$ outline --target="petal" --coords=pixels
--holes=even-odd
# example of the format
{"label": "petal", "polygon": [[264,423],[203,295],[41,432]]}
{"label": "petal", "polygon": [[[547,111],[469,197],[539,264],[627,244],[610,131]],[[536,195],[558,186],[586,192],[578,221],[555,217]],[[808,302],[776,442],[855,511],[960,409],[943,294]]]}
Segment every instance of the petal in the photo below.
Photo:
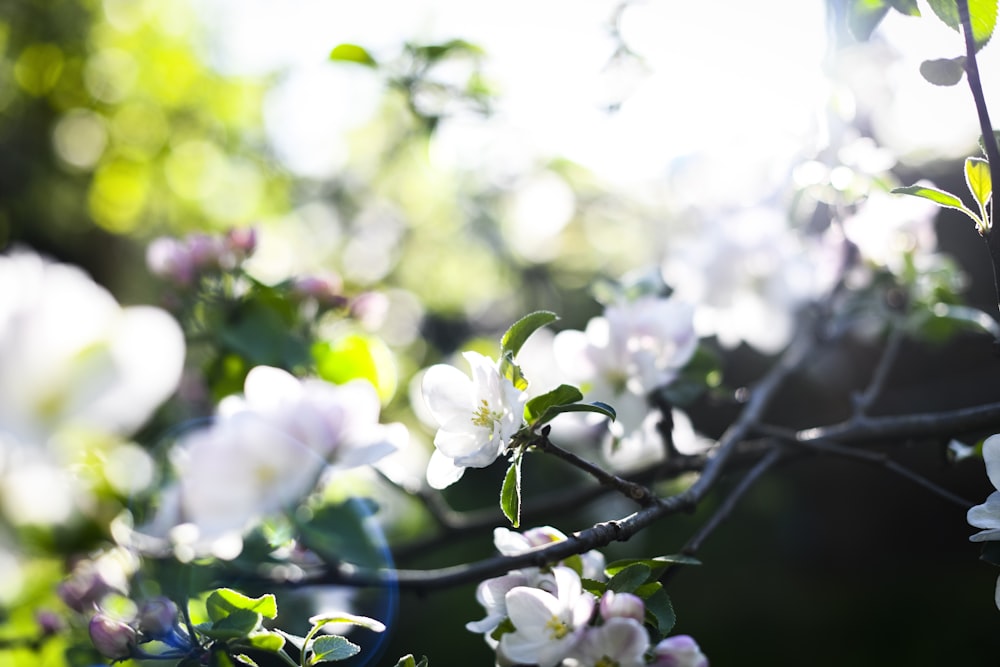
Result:
{"label": "petal", "polygon": [[996,434],[991,436],[984,441],[983,448],[983,456],[986,466],[987,474],[991,482],[995,488],[1000,489],[1000,434]]}
{"label": "petal", "polygon": [[969,524],[975,527],[983,529],[1000,529],[1000,492],[994,491],[987,499],[985,503],[976,506],[969,509],[967,515],[967,520]]}
{"label": "petal", "polygon": [[249,371],[244,383],[244,394],[249,405],[258,410],[265,411],[274,410],[290,402],[299,400],[303,393],[302,383],[288,372],[278,368],[267,366],[257,366]]}
{"label": "petal", "polygon": [[508,615],[517,630],[517,634],[521,634],[527,637],[546,635],[546,624],[554,617],[559,617],[561,609],[558,600],[552,595],[536,588],[521,586],[512,589],[507,593],[506,602]]}
{"label": "petal", "polygon": [[474,402],[475,394],[472,381],[458,369],[444,364],[439,364],[426,369],[421,384],[422,392],[425,404],[432,417],[442,426],[457,417],[470,420],[475,408]]}
{"label": "petal", "polygon": [[442,489],[446,488],[460,479],[464,475],[465,468],[460,466],[455,465],[452,459],[444,455],[436,449],[431,456],[428,465],[426,473],[426,478],[429,485],[435,489]]}

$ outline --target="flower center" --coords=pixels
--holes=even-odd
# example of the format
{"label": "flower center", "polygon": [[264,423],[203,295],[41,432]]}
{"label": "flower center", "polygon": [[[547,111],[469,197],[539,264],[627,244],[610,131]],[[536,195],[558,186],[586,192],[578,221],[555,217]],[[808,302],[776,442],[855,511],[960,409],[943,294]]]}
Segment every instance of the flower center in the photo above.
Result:
{"label": "flower center", "polygon": [[550,630],[552,639],[561,639],[567,635],[570,630],[568,624],[557,617],[553,615],[546,624],[546,629]]}
{"label": "flower center", "polygon": [[595,667],[619,667],[619,663],[605,655],[600,658],[595,664]]}
{"label": "flower center", "polygon": [[472,423],[477,426],[492,429],[493,425],[502,417],[501,413],[495,411],[491,411],[486,399],[482,399],[479,407],[473,414],[472,419]]}

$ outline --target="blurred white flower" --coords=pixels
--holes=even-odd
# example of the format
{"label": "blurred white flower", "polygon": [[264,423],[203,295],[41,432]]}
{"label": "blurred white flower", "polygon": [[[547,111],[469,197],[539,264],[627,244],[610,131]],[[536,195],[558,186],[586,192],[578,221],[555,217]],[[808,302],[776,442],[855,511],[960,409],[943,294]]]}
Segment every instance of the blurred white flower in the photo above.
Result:
{"label": "blurred white flower", "polygon": [[[690,305],[675,298],[647,296],[630,302],[608,307],[603,316],[590,319],[585,331],[568,330],[558,333],[553,342],[553,354],[566,377],[582,386],[588,400],[605,402],[616,410],[616,420],[608,425],[611,437],[604,440],[603,455],[610,466],[619,471],[633,470],[663,459],[665,450],[656,428],[660,418],[656,412],[651,412],[647,397],[653,390],[671,383],[694,353],[698,343],[693,324],[693,310]],[[588,415],[585,419],[598,419]]]}
{"label": "blurred white flower", "polygon": [[220,403],[215,423],[183,437],[171,454],[178,482],[165,493],[162,509],[152,525],[143,531],[155,535],[170,534],[173,540],[200,553],[209,550],[216,554],[238,555],[239,537],[263,517],[292,506],[312,490],[328,466],[344,468],[374,463],[393,451],[406,429],[378,423],[380,404],[375,390],[368,382],[359,380],[338,386],[316,379],[299,380],[281,369],[256,366],[247,376],[243,395],[227,397]]}
{"label": "blurred white flower", "polygon": [[[0,499],[7,519],[21,524],[50,524],[63,522],[91,504],[92,493],[86,478],[68,470],[91,445],[114,446],[118,438],[132,434],[178,386],[186,348],[180,326],[163,310],[141,306],[122,308],[111,294],[78,268],[49,261],[32,252],[22,251],[0,256]],[[104,455],[114,458],[114,451]]]}
{"label": "blurred white flower", "polygon": [[644,655],[649,646],[649,637],[641,621],[629,618],[617,616],[606,620],[603,625],[588,627],[581,640],[574,650],[572,656],[567,662],[570,667],[605,667],[611,665],[619,667],[646,667]]}
{"label": "blurred white flower", "polygon": [[521,586],[511,589],[506,596],[506,606],[509,617],[515,628],[514,632],[505,634],[500,638],[499,653],[505,658],[519,664],[535,664],[541,667],[553,667],[569,656],[582,637],[594,608],[595,600],[592,594],[582,589],[580,577],[575,571],[567,567],[558,566],[551,569],[555,585],[554,593],[537,588]]}
{"label": "blurred white flower", "polygon": [[23,443],[45,445],[54,433],[66,427],[82,427],[117,436],[133,433],[178,386],[186,348],[180,326],[163,310],[141,306],[122,308],[109,293],[74,266],[50,262],[33,253],[23,252],[0,256],[0,375],[0,432]]}
{"label": "blurred white flower", "polygon": [[472,351],[463,354],[471,369],[471,378],[452,366],[441,364],[430,367],[423,375],[422,392],[427,409],[439,428],[434,439],[435,449],[427,469],[427,481],[434,488],[444,488],[460,479],[466,467],[487,467],[508,448],[512,436],[523,426],[523,411],[527,396],[499,373],[497,362]]}
{"label": "blurred white flower", "polygon": [[[934,202],[919,197],[896,195],[880,190],[873,190],[865,200],[859,204],[855,213],[843,221],[843,229],[847,238],[857,246],[863,258],[870,263],[887,268],[894,273],[900,273],[905,267],[904,257],[908,254],[913,255],[919,266],[925,268],[936,249],[937,238],[933,223],[940,209]],[[920,185],[933,186],[930,182],[920,181]]]}
{"label": "blurred white flower", "polygon": [[488,637],[507,616],[506,594],[515,587],[531,585],[529,579],[525,573],[518,571],[513,571],[505,575],[485,580],[478,585],[476,591],[476,599],[484,608],[486,615],[482,620],[467,623],[465,628],[476,633],[482,633]]}
{"label": "blurred white flower", "polygon": [[665,281],[674,288],[679,297],[698,305],[694,322],[699,336],[715,335],[723,346],[732,347],[744,342],[766,353],[777,353],[789,340],[793,329],[795,314],[802,305],[827,292],[836,278],[839,265],[839,254],[818,244],[812,245],[788,227],[785,216],[777,210],[762,207],[743,211],[732,216],[715,218],[698,226],[690,236],[669,248],[662,270]]}

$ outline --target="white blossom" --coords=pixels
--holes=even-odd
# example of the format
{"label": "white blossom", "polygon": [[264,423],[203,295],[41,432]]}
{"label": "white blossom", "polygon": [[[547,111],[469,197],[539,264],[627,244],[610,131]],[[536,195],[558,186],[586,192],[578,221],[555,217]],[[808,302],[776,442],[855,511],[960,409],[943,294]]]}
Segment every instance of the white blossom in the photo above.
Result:
{"label": "white blossom", "polygon": [[393,443],[400,430],[378,424],[379,402],[375,389],[366,381],[358,380],[339,386],[315,379],[300,380],[280,369],[256,366],[247,376],[243,395],[228,397],[220,403],[217,419],[209,427],[193,431],[178,442],[171,456],[177,476],[177,484],[166,492],[160,514],[146,532],[156,534],[170,533],[173,539],[199,553],[209,549],[219,556],[218,543],[236,545],[228,554],[238,554],[240,542],[232,542],[263,517],[290,507],[312,490],[327,466],[344,468],[374,463],[395,449]]}
{"label": "white blossom", "polygon": [[967,520],[972,526],[982,529],[977,533],[971,536],[970,541],[977,542],[1000,540],[1000,434],[990,436],[984,442],[982,450],[988,478],[997,490],[990,494],[984,503],[971,508],[967,514]]}
{"label": "white blossom", "polygon": [[649,637],[641,622],[632,618],[612,617],[602,625],[587,628],[582,639],[574,650],[571,658],[567,661],[570,667],[645,667],[644,655],[649,646]]}
{"label": "white blossom", "polygon": [[595,602],[593,595],[582,589],[580,578],[572,569],[562,566],[551,568],[556,591],[550,592],[537,588],[521,586],[511,589],[506,596],[506,606],[509,617],[515,628],[514,632],[505,634],[500,638],[499,652],[502,657],[521,664],[535,664],[541,667],[553,667],[569,656],[582,637],[594,608]]}
{"label": "white blossom", "polygon": [[422,383],[422,392],[427,409],[439,427],[434,442],[435,449],[427,470],[427,482],[434,488],[445,488],[459,479],[468,467],[486,467],[508,448],[512,437],[523,425],[523,412],[526,395],[515,387],[511,381],[500,374],[497,364],[492,360],[473,351],[462,354],[471,368],[471,378],[452,366],[443,364],[433,366],[425,372]]}

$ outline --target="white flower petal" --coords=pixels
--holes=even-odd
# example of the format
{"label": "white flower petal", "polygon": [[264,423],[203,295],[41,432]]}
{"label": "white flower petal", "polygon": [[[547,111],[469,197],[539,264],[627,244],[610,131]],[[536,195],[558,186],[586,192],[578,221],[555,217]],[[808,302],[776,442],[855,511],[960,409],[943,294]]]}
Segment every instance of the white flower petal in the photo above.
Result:
{"label": "white flower petal", "polygon": [[470,378],[453,366],[441,364],[430,367],[425,371],[421,385],[424,401],[432,417],[441,425],[457,418],[470,419],[475,409],[473,384]]}
{"label": "white flower petal", "polygon": [[452,459],[442,454],[439,450],[435,450],[432,454],[427,467],[426,476],[427,481],[430,486],[435,489],[444,489],[456,482],[462,477],[465,471],[465,467],[455,465]]}

